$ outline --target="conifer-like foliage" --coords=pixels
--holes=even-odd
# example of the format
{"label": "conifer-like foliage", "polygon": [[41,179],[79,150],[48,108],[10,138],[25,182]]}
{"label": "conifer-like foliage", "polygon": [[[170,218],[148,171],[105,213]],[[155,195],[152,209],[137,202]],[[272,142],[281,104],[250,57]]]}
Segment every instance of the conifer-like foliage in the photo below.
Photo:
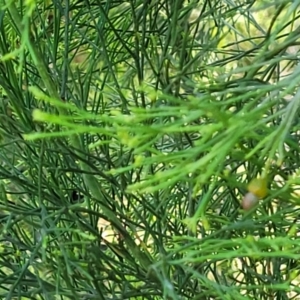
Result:
{"label": "conifer-like foliage", "polygon": [[22,1],[0,0],[0,299],[73,300],[104,299],[175,299],[297,299],[300,294],[298,222],[299,198],[299,142],[300,68],[299,63],[300,21],[300,1],[134,0],[47,1],[34,0]]}

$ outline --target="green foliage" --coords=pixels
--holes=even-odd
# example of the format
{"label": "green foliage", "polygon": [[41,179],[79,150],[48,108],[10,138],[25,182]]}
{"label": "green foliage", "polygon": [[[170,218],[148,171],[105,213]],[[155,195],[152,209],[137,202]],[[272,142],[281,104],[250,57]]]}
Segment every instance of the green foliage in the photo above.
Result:
{"label": "green foliage", "polygon": [[[0,269],[0,299],[279,299],[288,299],[300,295],[298,222],[299,198],[299,107],[300,103],[299,34],[299,1],[144,1],[19,1],[0,0],[0,136],[0,216],[1,220]],[[243,211],[240,204],[251,180],[261,176],[268,180],[268,195],[248,211]]]}

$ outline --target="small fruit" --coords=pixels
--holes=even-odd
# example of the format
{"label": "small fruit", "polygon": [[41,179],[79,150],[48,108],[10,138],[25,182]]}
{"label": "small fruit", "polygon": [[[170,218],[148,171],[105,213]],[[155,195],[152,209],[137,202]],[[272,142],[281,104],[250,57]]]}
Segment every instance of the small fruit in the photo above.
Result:
{"label": "small fruit", "polygon": [[265,197],[266,196],[268,191],[267,186],[267,180],[264,178],[254,178],[248,185],[248,191],[256,196],[256,197],[261,198]]}
{"label": "small fruit", "polygon": [[266,196],[268,191],[266,178],[254,178],[248,185],[248,192],[244,197],[241,204],[244,210],[248,210],[255,206],[258,202],[259,199],[264,197]]}
{"label": "small fruit", "polygon": [[246,194],[243,199],[241,204],[244,210],[249,210],[256,205],[259,199],[259,198],[252,193],[250,193],[250,192]]}

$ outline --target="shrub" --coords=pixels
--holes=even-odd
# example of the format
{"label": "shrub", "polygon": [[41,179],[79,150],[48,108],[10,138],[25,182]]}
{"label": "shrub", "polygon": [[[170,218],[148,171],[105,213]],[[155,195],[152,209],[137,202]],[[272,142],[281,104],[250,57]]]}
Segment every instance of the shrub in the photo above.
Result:
{"label": "shrub", "polygon": [[0,16],[1,169],[1,220],[0,291],[1,299],[286,299],[299,295],[298,191],[300,74],[298,62],[299,36],[299,1],[137,1],[30,1],[20,2],[1,0]]}

